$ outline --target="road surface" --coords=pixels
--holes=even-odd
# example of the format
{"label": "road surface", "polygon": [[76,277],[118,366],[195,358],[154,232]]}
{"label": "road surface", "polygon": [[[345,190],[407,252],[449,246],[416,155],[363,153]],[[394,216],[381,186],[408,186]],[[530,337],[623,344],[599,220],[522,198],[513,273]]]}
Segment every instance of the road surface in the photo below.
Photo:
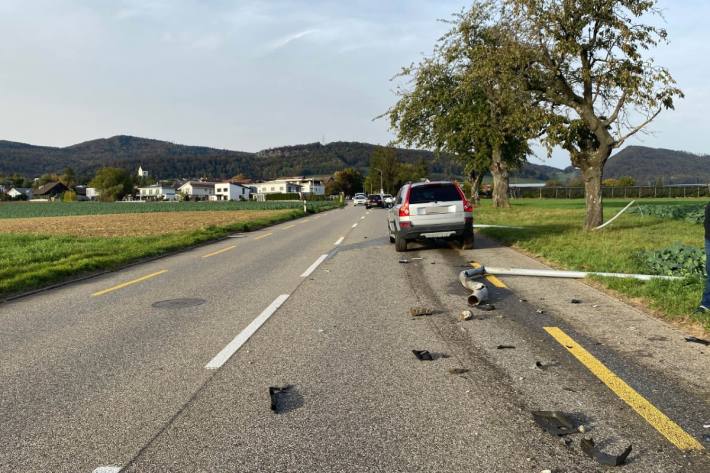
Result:
{"label": "road surface", "polygon": [[[456,275],[472,262],[530,267],[540,263],[480,238],[474,251],[460,251],[443,244],[415,245],[404,255],[396,254],[386,235],[384,210],[350,207],[283,224],[0,305],[0,472],[223,472],[227,471],[356,472],[576,472],[607,471],[579,449],[582,437],[592,437],[603,451],[615,455],[634,445],[623,472],[707,472],[710,427],[709,347],[685,342],[682,333],[580,282],[510,278],[489,281],[495,311],[474,311],[474,320],[458,320],[467,296]],[[585,432],[555,437],[534,423],[531,411],[565,411]],[[415,305],[433,308],[432,316],[412,317],[408,310]],[[434,361],[417,361],[411,350],[429,350]],[[276,412],[271,409],[270,387],[289,387],[276,395]]]}

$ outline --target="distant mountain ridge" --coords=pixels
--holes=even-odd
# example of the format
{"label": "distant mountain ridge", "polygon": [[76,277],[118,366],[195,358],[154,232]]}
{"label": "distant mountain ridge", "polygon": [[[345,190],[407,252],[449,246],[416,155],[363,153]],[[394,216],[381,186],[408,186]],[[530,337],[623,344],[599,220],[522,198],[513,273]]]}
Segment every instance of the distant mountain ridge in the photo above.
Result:
{"label": "distant mountain ridge", "polygon": [[[0,174],[8,175],[16,172],[29,178],[52,172],[60,173],[67,167],[73,168],[80,179],[87,180],[100,168],[106,166],[122,167],[134,171],[139,165],[160,179],[201,177],[224,178],[244,174],[254,179],[267,179],[292,175],[326,175],[347,167],[352,167],[367,172],[371,155],[381,146],[367,143],[353,142],[312,143],[267,149],[253,153],[198,146],[189,146],[151,139],[120,135],[85,142],[63,148],[33,145],[8,141],[0,141]],[[660,176],[668,182],[710,182],[710,156],[699,156],[677,151],[631,146],[619,152],[609,160],[605,170],[605,177],[633,176],[639,183],[646,183]],[[428,151],[396,148],[398,159],[412,164],[423,158],[428,164],[433,178],[462,177],[463,168],[447,154],[436,155]],[[522,169],[513,173],[514,178],[530,181],[544,181],[570,174],[571,169],[562,170],[554,167],[528,162]]]}

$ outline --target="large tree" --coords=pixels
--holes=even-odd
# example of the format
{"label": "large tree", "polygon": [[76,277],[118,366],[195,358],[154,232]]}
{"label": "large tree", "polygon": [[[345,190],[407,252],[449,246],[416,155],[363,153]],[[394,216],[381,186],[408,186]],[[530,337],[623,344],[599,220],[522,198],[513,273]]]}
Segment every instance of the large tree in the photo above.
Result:
{"label": "large tree", "polygon": [[569,152],[572,164],[581,170],[585,187],[587,212],[584,227],[589,230],[603,223],[601,184],[604,167],[613,150],[643,129],[665,109],[673,109],[675,99],[683,96],[667,69],[658,66],[644,53],[667,40],[666,30],[644,22],[657,12],[655,0],[500,0],[512,15],[507,24],[509,29],[517,35],[521,50],[526,52],[520,71],[525,74],[530,89],[556,113],[550,122],[544,140],[549,150],[558,145]]}
{"label": "large tree", "polygon": [[479,1],[469,10],[455,16],[452,29],[438,43],[432,56],[409,68],[404,69],[401,76],[411,78],[412,87],[399,90],[399,102],[389,110],[390,122],[400,141],[450,152],[462,161],[473,182],[473,194],[486,167],[494,177],[493,203],[497,207],[508,207],[509,171],[523,165],[529,151],[527,141],[538,135],[544,113],[526,87],[515,66],[521,63],[520,56],[524,53],[509,30],[503,26],[506,20],[493,1]]}
{"label": "large tree", "polygon": [[363,191],[363,178],[360,172],[353,168],[347,168],[340,171],[335,172],[332,180],[330,180],[326,186],[326,194],[331,195],[342,193],[347,196],[352,196],[357,192]]}
{"label": "large tree", "polygon": [[89,184],[90,187],[95,187],[100,194],[101,201],[114,201],[119,200],[133,192],[133,181],[131,176],[126,169],[106,167],[98,170],[95,176]]}

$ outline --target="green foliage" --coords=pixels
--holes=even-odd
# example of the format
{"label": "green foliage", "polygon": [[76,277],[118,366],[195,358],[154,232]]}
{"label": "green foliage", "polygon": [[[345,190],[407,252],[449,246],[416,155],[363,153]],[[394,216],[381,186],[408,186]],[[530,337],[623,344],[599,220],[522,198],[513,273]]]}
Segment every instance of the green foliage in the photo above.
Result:
{"label": "green foliage", "polygon": [[675,244],[673,246],[659,250],[649,250],[636,253],[639,264],[651,274],[687,277],[703,277],[705,274],[705,269],[706,255],[704,249],[680,244]]}
{"label": "green foliage", "polygon": [[74,202],[77,200],[77,196],[76,192],[72,191],[67,191],[63,193],[62,197],[62,201],[65,202]]}
{"label": "green foliage", "polygon": [[94,179],[90,182],[90,186],[96,188],[100,195],[100,200],[107,202],[120,200],[125,196],[133,193],[133,181],[129,173],[124,169],[107,167],[98,170]]}
{"label": "green foliage", "polygon": [[701,204],[693,205],[637,205],[629,211],[632,213],[636,213],[640,215],[662,218],[684,220],[691,223],[698,224],[704,223],[704,213],[705,205]]}
{"label": "green foliage", "polygon": [[347,196],[351,196],[358,192],[362,191],[363,187],[363,177],[361,173],[352,167],[351,167],[335,172],[333,179],[326,183],[326,195],[334,195],[342,193]]}

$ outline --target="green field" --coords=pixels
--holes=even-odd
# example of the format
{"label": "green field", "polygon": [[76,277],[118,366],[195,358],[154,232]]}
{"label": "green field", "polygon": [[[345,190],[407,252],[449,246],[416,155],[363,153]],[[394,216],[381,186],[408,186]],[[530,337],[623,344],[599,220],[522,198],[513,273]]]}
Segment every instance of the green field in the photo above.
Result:
{"label": "green field", "polygon": [[[268,210],[289,209],[301,209],[303,204],[296,201],[288,201],[246,202],[229,201],[225,202],[113,202],[109,203],[95,202],[8,202],[0,203],[0,219],[7,218],[21,218],[113,214],[196,211]],[[332,207],[332,202],[324,201],[309,201],[307,205],[309,209],[323,209]]]}
{"label": "green field", "polygon": [[[513,201],[512,209],[493,209],[486,200],[475,211],[476,223],[521,226],[522,230],[493,228],[480,231],[504,244],[523,249],[561,268],[590,271],[637,273],[648,273],[648,268],[637,255],[643,251],[658,250],[681,244],[701,248],[704,240],[704,226],[683,220],[645,216],[629,213],[622,216],[607,228],[590,234],[581,230],[584,214],[584,200],[523,199]],[[710,331],[710,316],[691,314],[699,303],[703,287],[703,280],[697,277],[676,281],[662,281],[644,282],[620,279],[598,279],[602,284],[630,298],[638,299],[667,318],[680,321],[692,320]],[[644,199],[643,205],[695,205],[707,203],[707,199]],[[605,200],[605,218],[609,219],[631,200]]]}
{"label": "green field", "polygon": [[[302,206],[290,209],[277,209],[263,217],[263,212],[256,212],[254,217],[236,223],[162,235],[121,237],[89,237],[2,233],[2,219],[0,219],[0,299],[10,295],[42,287],[100,270],[111,269],[142,259],[165,254],[220,238],[234,232],[254,230],[304,216]],[[57,215],[68,215],[60,212],[82,212],[69,214],[71,219],[74,215],[85,215],[91,209],[112,209],[124,205],[84,203],[78,204],[37,204],[39,208],[51,209]],[[338,202],[320,202],[315,205],[309,204],[309,213],[318,212],[338,207]],[[193,211],[203,205],[181,204],[175,206]],[[213,204],[205,204],[205,210],[216,210]],[[26,204],[29,208],[36,204]],[[255,207],[261,210],[265,207]]]}

